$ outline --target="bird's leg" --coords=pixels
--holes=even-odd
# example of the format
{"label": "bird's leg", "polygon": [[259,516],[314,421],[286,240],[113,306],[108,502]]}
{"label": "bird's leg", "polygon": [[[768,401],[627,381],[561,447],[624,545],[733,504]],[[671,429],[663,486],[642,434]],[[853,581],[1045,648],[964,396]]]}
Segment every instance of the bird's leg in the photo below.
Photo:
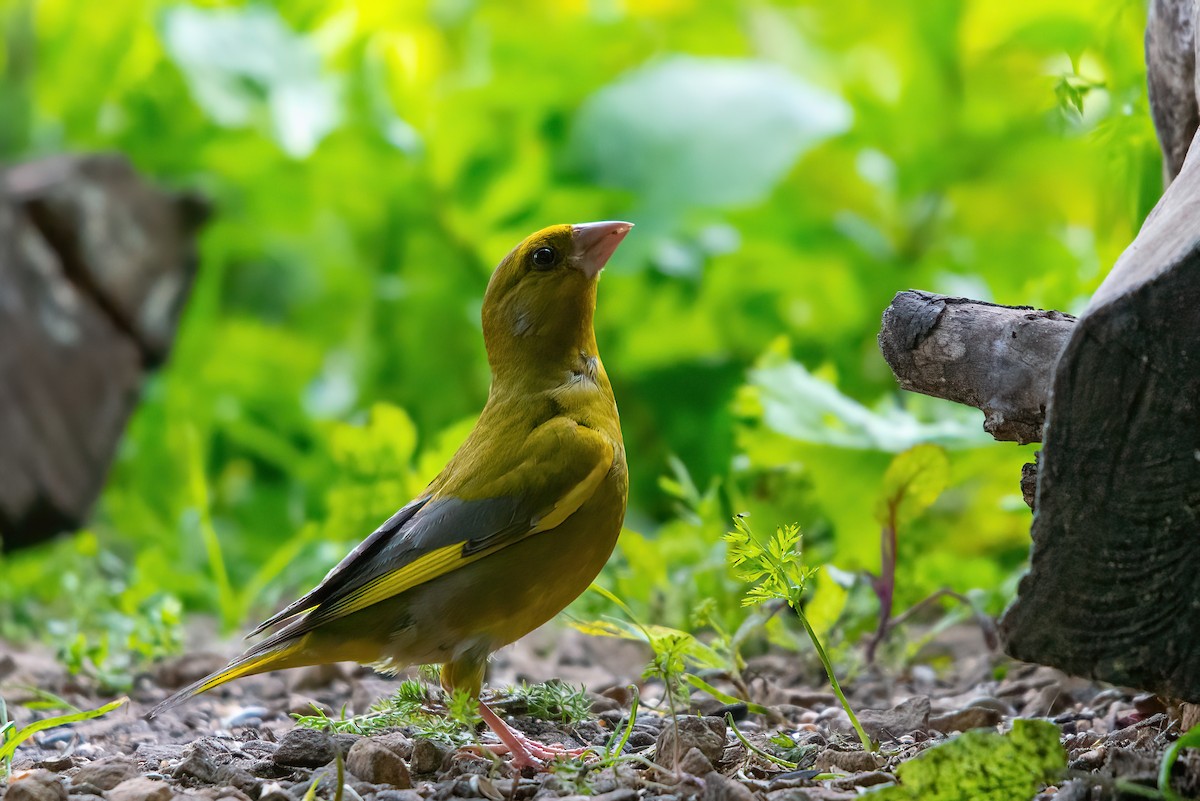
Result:
{"label": "bird's leg", "polygon": [[501,742],[502,751],[496,747],[490,747],[495,752],[502,753],[506,751],[512,755],[512,764],[519,769],[530,767],[540,770],[544,768],[544,762],[559,756],[569,756],[576,757],[582,755],[587,749],[568,749],[556,744],[543,744],[529,738],[513,729],[480,699],[479,704],[480,716],[488,727],[494,732]]}

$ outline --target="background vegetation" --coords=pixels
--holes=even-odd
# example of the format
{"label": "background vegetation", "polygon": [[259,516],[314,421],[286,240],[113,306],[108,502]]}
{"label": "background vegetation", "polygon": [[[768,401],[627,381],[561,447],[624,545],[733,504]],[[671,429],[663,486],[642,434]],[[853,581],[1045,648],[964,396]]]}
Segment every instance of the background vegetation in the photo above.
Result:
{"label": "background vegetation", "polygon": [[[878,571],[884,472],[895,455],[919,443],[937,443],[949,454],[945,492],[899,532],[897,611],[944,586],[969,594],[993,614],[1003,607],[1027,552],[1029,513],[1019,498],[1019,466],[1032,451],[988,441],[978,413],[899,393],[874,343],[880,314],[896,290],[915,288],[1077,311],[1135,231],[1161,190],[1160,162],[1145,103],[1142,0],[915,0],[903,3],[698,0],[440,0],[282,0],[276,3],[40,0],[0,0],[0,158],[13,161],[65,150],[119,150],[164,184],[202,189],[219,210],[203,237],[201,270],[169,364],[147,387],[91,526],[48,547],[0,557],[0,637],[50,640],[69,663],[118,684],[141,659],[180,647],[185,612],[213,612],[230,634],[312,581],[434,474],[464,435],[486,396],[488,377],[477,316],[490,268],[522,236],[544,224],[618,218],[638,224],[603,278],[596,330],[621,409],[633,483],[626,533],[600,581],[647,621],[693,630],[737,628],[743,590],[726,565],[724,535],[735,512],[748,512],[761,530],[799,522],[809,565],[830,565],[812,578],[811,620],[844,642],[870,627],[877,607],[862,571]],[[575,611],[589,618],[607,610],[606,598],[586,596]],[[771,629],[781,643],[797,636],[790,620]]]}

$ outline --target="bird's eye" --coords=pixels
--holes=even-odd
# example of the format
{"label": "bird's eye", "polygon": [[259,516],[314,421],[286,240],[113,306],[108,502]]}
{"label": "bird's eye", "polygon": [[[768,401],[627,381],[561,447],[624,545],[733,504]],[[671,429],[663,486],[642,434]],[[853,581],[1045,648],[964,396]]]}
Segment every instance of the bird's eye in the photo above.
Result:
{"label": "bird's eye", "polygon": [[541,247],[532,252],[532,261],[535,267],[544,269],[553,266],[556,260],[557,255],[555,251],[552,247]]}

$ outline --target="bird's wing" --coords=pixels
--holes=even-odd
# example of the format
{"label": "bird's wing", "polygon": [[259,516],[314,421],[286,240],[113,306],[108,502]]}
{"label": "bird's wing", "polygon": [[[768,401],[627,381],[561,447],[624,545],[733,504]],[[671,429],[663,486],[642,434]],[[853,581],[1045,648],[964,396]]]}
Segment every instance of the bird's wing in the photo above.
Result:
{"label": "bird's wing", "polygon": [[613,466],[613,443],[596,432],[560,418],[537,429],[525,442],[523,460],[515,467],[477,485],[472,499],[446,494],[425,495],[406,505],[337,565],[316,588],[259,626],[255,634],[305,612],[305,617],[289,626],[287,633],[295,636],[417,586],[539,532],[555,529],[591,497]]}

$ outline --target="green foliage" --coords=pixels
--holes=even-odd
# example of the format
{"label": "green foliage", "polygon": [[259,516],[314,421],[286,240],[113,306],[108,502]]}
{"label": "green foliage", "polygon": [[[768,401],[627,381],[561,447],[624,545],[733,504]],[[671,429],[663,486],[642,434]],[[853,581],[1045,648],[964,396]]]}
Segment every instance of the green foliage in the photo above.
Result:
{"label": "green foliage", "polygon": [[1055,781],[1066,770],[1066,755],[1059,741],[1059,728],[1049,721],[1016,719],[1010,733],[1002,734],[983,730],[967,732],[945,743],[933,747],[900,765],[895,771],[901,783],[870,794],[873,801],[954,801],[965,798],[981,801],[1014,801],[1018,799],[1031,799],[1047,784]]}
{"label": "green foliage", "polygon": [[824,668],[831,686],[864,748],[872,752],[877,746],[864,731],[840,686],[832,662],[817,633],[809,621],[802,605],[802,599],[807,581],[816,573],[802,563],[800,547],[801,537],[798,525],[791,525],[778,528],[774,536],[764,543],[755,536],[744,515],[734,517],[734,530],[726,534],[726,541],[730,544],[729,559],[741,579],[749,585],[744,603],[757,604],[773,600],[785,602],[795,613],[808,636]]}
{"label": "green foliage", "polygon": [[937,500],[949,483],[949,461],[944,449],[931,443],[914,446],[896,456],[889,465],[883,476],[883,489],[875,511],[876,519],[881,526],[896,528],[909,522],[923,513]]}
{"label": "green foliage", "polygon": [[525,712],[536,719],[566,723],[581,723],[590,716],[591,702],[583,686],[576,687],[556,679],[530,685],[524,682],[517,686],[511,688],[506,692],[502,703],[506,706],[511,704],[524,708]]}
{"label": "green foliage", "polygon": [[474,726],[479,721],[475,699],[458,691],[443,704],[432,696],[421,682],[410,679],[404,681],[391,696],[375,702],[368,712],[359,715],[331,718],[319,710],[313,715],[294,715],[297,725],[340,733],[349,733],[367,736],[390,729],[411,727],[417,736],[435,740],[457,748],[475,742]]}
{"label": "green foliage", "polygon": [[[806,613],[821,637],[852,637],[870,625],[869,589],[832,578],[879,568],[871,497],[895,455],[925,442],[944,446],[954,480],[935,506],[907,524],[896,551],[896,603],[905,608],[940,588],[983,591],[987,612],[1002,608],[1005,584],[1027,556],[1029,515],[1013,481],[1030,450],[987,442],[975,412],[900,394],[874,343],[880,311],[898,289],[913,287],[1073,311],[1089,296],[1161,191],[1161,165],[1145,102],[1141,0],[889,4],[715,0],[399,4],[373,0],[183,3],[174,0],[18,0],[0,5],[0,159],[23,159],[65,150],[118,150],[162,184],[204,190],[218,211],[201,238],[201,262],[170,360],[146,387],[89,529],[71,540],[1,558],[0,635],[49,637],[73,663],[129,664],[177,647],[174,608],[217,613],[227,631],[242,627],[307,587],[436,473],[486,399],[488,379],[477,314],[490,269],[518,238],[548,223],[625,217],[639,224],[604,275],[595,327],[621,410],[632,482],[627,531],[602,579],[643,620],[693,635],[688,651],[732,666],[761,630],[742,610],[743,589],[726,561],[725,523],[735,511],[802,524],[807,564],[836,566],[810,575]],[[798,622],[778,616],[767,625],[772,642],[796,644]],[[592,594],[575,608],[582,619],[604,619],[613,602]]]}
{"label": "green foliage", "polygon": [[70,706],[67,713],[48,717],[33,721],[27,725],[19,726],[8,717],[7,705],[0,698],[0,780],[6,780],[10,772],[13,755],[20,744],[38,732],[69,724],[97,718],[107,714],[128,702],[128,698],[121,698],[93,710],[80,710]]}

